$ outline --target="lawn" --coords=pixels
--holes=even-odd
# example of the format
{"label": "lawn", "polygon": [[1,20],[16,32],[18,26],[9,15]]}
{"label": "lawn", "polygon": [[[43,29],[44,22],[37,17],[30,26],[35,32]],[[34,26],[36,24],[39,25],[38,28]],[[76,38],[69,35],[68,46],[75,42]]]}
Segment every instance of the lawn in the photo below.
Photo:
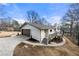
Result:
{"label": "lawn", "polygon": [[21,32],[14,31],[0,31],[0,38],[13,36],[14,35],[18,35],[16,34]]}
{"label": "lawn", "polygon": [[50,47],[38,46],[34,46],[29,44],[21,43],[17,45],[14,51],[14,54],[12,55],[17,56],[79,56],[79,47],[73,43],[68,39],[65,37],[64,38],[66,39],[66,43],[62,46]]}

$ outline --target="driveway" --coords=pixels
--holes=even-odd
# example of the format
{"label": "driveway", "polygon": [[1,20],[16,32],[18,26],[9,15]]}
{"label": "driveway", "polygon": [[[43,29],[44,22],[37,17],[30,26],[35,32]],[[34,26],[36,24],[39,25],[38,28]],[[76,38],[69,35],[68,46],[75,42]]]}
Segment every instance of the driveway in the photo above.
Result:
{"label": "driveway", "polygon": [[12,37],[0,38],[0,56],[12,56],[13,54],[14,49],[18,43],[19,44],[21,42],[26,40],[27,38],[28,40],[28,37],[22,36],[16,36]]}

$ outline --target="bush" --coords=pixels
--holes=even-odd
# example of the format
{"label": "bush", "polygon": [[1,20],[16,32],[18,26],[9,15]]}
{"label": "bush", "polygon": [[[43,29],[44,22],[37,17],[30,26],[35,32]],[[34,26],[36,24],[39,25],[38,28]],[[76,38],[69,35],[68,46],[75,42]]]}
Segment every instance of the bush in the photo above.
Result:
{"label": "bush", "polygon": [[51,40],[50,39],[49,43],[52,42],[54,42],[59,43],[63,41],[63,40],[60,36],[56,36]]}

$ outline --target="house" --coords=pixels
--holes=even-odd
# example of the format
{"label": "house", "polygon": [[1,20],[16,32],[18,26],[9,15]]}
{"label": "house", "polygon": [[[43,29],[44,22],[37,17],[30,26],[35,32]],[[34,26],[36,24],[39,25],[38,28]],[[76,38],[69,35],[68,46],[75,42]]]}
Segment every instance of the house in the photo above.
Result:
{"label": "house", "polygon": [[49,36],[49,34],[54,33],[51,31],[55,31],[53,30],[53,26],[49,26],[40,24],[32,23],[26,23],[26,22],[19,28],[21,28],[21,32],[23,36],[24,35],[31,37],[35,39],[41,43],[43,40],[44,39],[46,38],[47,40]]}

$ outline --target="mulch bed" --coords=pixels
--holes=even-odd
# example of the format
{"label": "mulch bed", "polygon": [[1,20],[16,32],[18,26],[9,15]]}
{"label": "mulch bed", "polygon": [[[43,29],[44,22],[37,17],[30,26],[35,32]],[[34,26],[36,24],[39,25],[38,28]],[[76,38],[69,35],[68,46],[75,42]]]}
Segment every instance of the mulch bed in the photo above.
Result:
{"label": "mulch bed", "polygon": [[[49,56],[54,54],[51,52],[54,48],[55,47],[51,47],[39,46],[34,46],[29,44],[23,43],[19,43],[21,44],[17,45],[14,51],[13,56]],[[28,48],[24,47],[24,45],[29,47],[26,47]],[[52,53],[52,54],[51,55],[51,53]]]}
{"label": "mulch bed", "polygon": [[63,41],[63,37],[62,39],[59,35],[58,37],[56,37],[50,40],[49,43],[51,42],[60,43]]}
{"label": "mulch bed", "polygon": [[[74,56],[79,55],[79,50],[75,48],[74,46],[72,50],[71,46],[69,41],[69,44],[64,45],[66,46],[56,47],[48,47],[38,46],[34,46],[29,44],[23,43],[18,44],[14,50],[13,56],[71,56],[76,55]],[[24,47],[25,45],[26,47]],[[78,52],[76,51],[78,50]],[[70,45],[70,46],[69,47],[69,45]],[[29,47],[27,47],[27,46],[28,46]],[[75,50],[74,51],[74,49],[75,49]],[[74,53],[75,52],[77,53]],[[73,54],[72,55],[72,53],[73,53]]]}

